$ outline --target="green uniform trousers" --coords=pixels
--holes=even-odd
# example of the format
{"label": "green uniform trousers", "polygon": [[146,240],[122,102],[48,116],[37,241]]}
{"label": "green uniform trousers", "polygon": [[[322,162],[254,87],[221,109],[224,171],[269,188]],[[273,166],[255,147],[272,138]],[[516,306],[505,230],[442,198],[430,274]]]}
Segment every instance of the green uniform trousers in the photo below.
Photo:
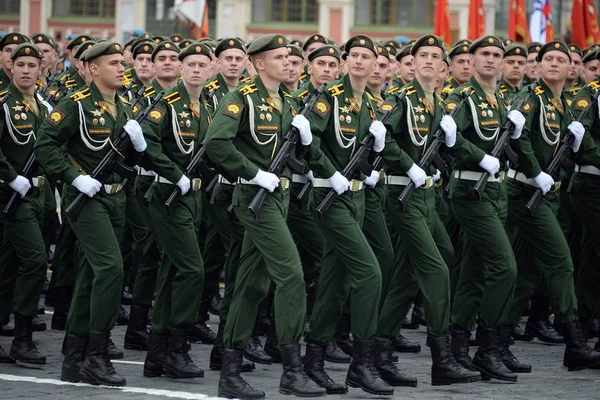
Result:
{"label": "green uniform trousers", "polygon": [[517,235],[523,236],[524,241],[519,252],[532,256],[524,258],[529,262],[521,263],[517,256],[518,277],[508,322],[514,325],[518,324],[524,307],[535,291],[543,275],[547,284],[547,289],[553,310],[559,322],[567,323],[577,319],[577,300],[575,293],[573,274],[573,266],[567,241],[558,221],[557,216],[559,205],[559,193],[547,193],[541,201],[535,215],[531,216],[525,206],[537,188],[509,178],[507,182],[509,206],[508,211],[508,220],[517,227]]}
{"label": "green uniform trousers", "polygon": [[[77,274],[74,291],[67,322],[67,330],[71,333],[81,336],[85,336],[91,331],[108,332],[113,328],[117,319],[122,290],[123,270],[123,263],[119,243],[120,236],[123,231],[125,206],[125,193],[121,191],[112,195],[100,196],[95,196],[86,200],[81,212],[76,220],[69,218],[69,222],[79,242],[80,254],[80,266]],[[64,198],[63,205],[66,209],[79,192],[73,187],[65,185],[63,192]]]}
{"label": "green uniform trousers", "polygon": [[210,305],[212,299],[219,291],[219,284],[220,270],[224,267],[226,256],[226,251],[224,241],[216,227],[213,216],[215,211],[206,193],[203,190],[203,204],[202,208],[203,212],[200,230],[202,233],[199,238],[200,242],[199,244],[202,251],[202,255],[204,262],[204,280],[200,310],[201,318],[206,318],[205,315]]}
{"label": "green uniform trousers", "polygon": [[452,325],[461,330],[472,330],[478,313],[480,327],[494,329],[508,323],[508,315],[512,301],[517,273],[516,263],[510,241],[504,227],[507,214],[507,194],[506,183],[489,182],[486,186],[483,198],[480,203],[473,199],[472,191],[475,181],[455,179],[451,184],[450,195],[452,211],[460,225],[462,234],[463,256],[452,308]]}
{"label": "green uniform trousers", "polygon": [[[0,315],[8,315],[12,311],[24,316],[35,316],[41,291],[45,280],[47,263],[45,246],[41,229],[43,223],[45,194],[44,187],[32,187],[26,197],[22,198],[12,217],[7,217],[2,212],[0,216],[2,227],[2,236],[0,248],[0,282],[7,282],[11,284],[2,287],[3,293],[0,294]],[[7,184],[0,184],[0,209],[4,209],[13,192]]]}
{"label": "green uniform trousers", "polygon": [[273,193],[267,195],[258,220],[254,220],[247,207],[259,189],[257,185],[237,185],[234,191],[233,202],[237,218],[246,229],[233,296],[224,333],[224,343],[227,348],[245,349],[253,329],[260,303],[264,299],[272,280],[276,287],[274,296],[276,332],[281,345],[294,344],[299,343],[303,330],[303,326],[306,310],[305,289],[300,258],[286,221],[289,204],[289,190],[276,189]]}
{"label": "green uniform trousers", "polygon": [[600,176],[582,173],[575,173],[572,177],[570,187],[570,197],[573,210],[578,216],[586,231],[582,254],[579,267],[576,292],[579,303],[579,317],[583,320],[587,320],[595,316],[599,304],[600,278],[600,201]]}
{"label": "green uniform trousers", "polygon": [[164,332],[171,328],[189,328],[195,325],[200,304],[204,273],[202,256],[199,244],[199,230],[202,213],[202,190],[186,193],[172,209],[171,217],[167,217],[164,204],[177,186],[163,183],[154,183],[149,209],[151,216],[150,223],[163,252],[157,274],[156,295],[152,318],[152,330],[158,332]]}
{"label": "green uniform trousers", "polygon": [[336,329],[343,308],[350,296],[351,308],[351,331],[355,339],[364,340],[370,339],[375,335],[381,292],[381,272],[377,259],[362,230],[365,210],[365,194],[363,190],[353,192],[349,191],[336,197],[331,207],[321,221],[315,210],[330,190],[329,188],[313,188],[311,192],[310,206],[319,227],[325,239],[325,245],[321,271],[315,303],[310,322],[311,330],[308,336],[309,341],[325,345],[330,343]]}
{"label": "green uniform trousers", "polygon": [[[378,336],[396,337],[399,333],[402,321],[420,288],[424,296],[428,333],[434,336],[444,335],[448,331],[450,308],[450,290],[449,271],[439,250],[433,235],[437,216],[435,208],[435,188],[415,190],[408,208],[405,212],[402,211],[398,198],[405,186],[388,186],[387,215],[399,238],[396,244],[396,262],[393,276],[380,313],[378,324]],[[442,236],[437,240],[451,246],[444,230],[435,232]]]}
{"label": "green uniform trousers", "polygon": [[121,248],[124,265],[124,285],[134,285],[137,272],[137,267],[142,254],[143,248],[140,242],[140,238],[144,236],[148,227],[143,213],[140,209],[140,205],[135,193],[135,181],[136,177],[132,183],[126,188],[126,217],[124,230],[121,237]]}
{"label": "green uniform trousers", "polygon": [[53,262],[53,273],[57,274],[55,288],[71,288],[74,286],[78,268],[78,257],[79,247],[76,236],[71,227],[64,209],[61,209],[61,215],[62,223],[59,232]]}

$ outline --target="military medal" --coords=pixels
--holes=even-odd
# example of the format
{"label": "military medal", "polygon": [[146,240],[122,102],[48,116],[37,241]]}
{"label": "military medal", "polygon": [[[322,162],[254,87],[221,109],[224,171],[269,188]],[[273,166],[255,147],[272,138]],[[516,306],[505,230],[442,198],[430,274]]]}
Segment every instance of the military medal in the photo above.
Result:
{"label": "military medal", "polygon": [[191,126],[191,122],[190,120],[186,120],[185,123],[186,127],[190,128],[189,127]]}
{"label": "military medal", "polygon": [[19,114],[15,114],[14,117],[15,120],[20,120],[20,118]]}
{"label": "military medal", "polygon": [[339,119],[340,119],[341,122],[343,122],[345,118],[344,115],[340,115]]}
{"label": "military medal", "polygon": [[27,118],[27,114],[25,113],[21,113],[21,118],[22,120],[26,120]]}
{"label": "military medal", "polygon": [[344,119],[346,119],[346,123],[349,124],[351,123],[352,119],[350,115],[349,115]]}
{"label": "military medal", "polygon": [[484,109],[481,114],[483,116],[481,117],[486,117],[487,115],[487,113]]}
{"label": "military medal", "polygon": [[98,123],[98,119],[96,118],[95,117],[92,121],[94,125],[97,125]]}
{"label": "military medal", "polygon": [[261,113],[259,116],[260,119],[263,120],[265,119],[265,115]]}
{"label": "military medal", "polygon": [[490,118],[493,117],[493,113],[492,110],[489,110],[488,113],[488,115]]}
{"label": "military medal", "polygon": [[272,117],[270,113],[267,113],[266,115],[266,119],[269,121],[273,120],[272,119]]}
{"label": "military medal", "polygon": [[552,113],[552,120],[556,120],[556,114],[554,113]]}
{"label": "military medal", "polygon": [[183,127],[185,123],[183,122],[185,121],[179,121],[180,128],[181,127]]}
{"label": "military medal", "polygon": [[103,127],[105,124],[105,119],[102,117],[99,118],[99,122]]}

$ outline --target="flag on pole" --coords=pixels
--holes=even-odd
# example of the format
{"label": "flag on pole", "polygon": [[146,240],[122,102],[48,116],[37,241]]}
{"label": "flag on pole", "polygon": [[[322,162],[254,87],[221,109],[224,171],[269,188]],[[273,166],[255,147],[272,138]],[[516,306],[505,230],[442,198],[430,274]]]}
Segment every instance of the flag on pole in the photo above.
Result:
{"label": "flag on pole", "polygon": [[509,24],[508,29],[509,39],[527,44],[530,43],[529,29],[525,7],[525,0],[511,0],[509,15]]}
{"label": "flag on pole", "polygon": [[468,39],[475,40],[480,37],[484,36],[485,32],[485,13],[483,4],[483,0],[470,0],[469,10],[468,33]]}
{"label": "flag on pole", "polygon": [[538,42],[544,44],[549,41],[553,40],[554,37],[551,13],[551,7],[550,0],[535,0],[533,13],[531,14],[530,21],[530,34],[532,42]]}
{"label": "flag on pole", "polygon": [[204,0],[178,0],[176,3],[175,10],[177,14],[192,22],[191,31],[195,39],[201,39],[199,38],[209,37],[208,16],[208,1]]}
{"label": "flag on pole", "polygon": [[600,33],[598,23],[598,18],[594,0],[575,0],[573,3],[572,13],[571,18],[569,23],[571,27],[572,35],[571,42],[583,49],[591,45],[600,41]]}
{"label": "flag on pole", "polygon": [[434,34],[440,37],[448,46],[451,42],[449,13],[448,0],[437,0],[435,17],[434,24]]}

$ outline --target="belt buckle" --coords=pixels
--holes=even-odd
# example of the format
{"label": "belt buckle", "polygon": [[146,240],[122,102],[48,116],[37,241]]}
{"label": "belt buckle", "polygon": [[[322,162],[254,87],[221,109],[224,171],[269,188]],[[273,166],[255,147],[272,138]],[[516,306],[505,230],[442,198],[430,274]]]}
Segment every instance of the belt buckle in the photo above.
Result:
{"label": "belt buckle", "polygon": [[498,180],[499,183],[502,183],[504,181],[505,177],[505,171],[499,171]]}
{"label": "belt buckle", "polygon": [[38,180],[38,187],[40,187],[44,185],[45,181],[44,176],[41,176],[37,178]]}
{"label": "belt buckle", "polygon": [[280,185],[283,190],[285,190],[289,188],[289,179],[285,177],[281,177],[280,180]]}
{"label": "belt buckle", "polygon": [[428,189],[432,187],[432,181],[433,181],[431,177],[427,177],[425,183],[422,187],[422,189]]}
{"label": "belt buckle", "polygon": [[199,178],[195,178],[192,180],[193,184],[193,189],[191,190],[195,191],[199,190],[201,186],[201,179]]}
{"label": "belt buckle", "polygon": [[362,183],[358,180],[353,179],[353,180],[350,181],[350,191],[355,192],[360,190],[360,183]]}
{"label": "belt buckle", "polygon": [[433,185],[437,188],[438,188],[442,187],[444,179],[442,178],[441,178]]}
{"label": "belt buckle", "polygon": [[555,182],[551,190],[551,192],[553,192],[554,193],[559,191],[561,186],[561,181],[557,181],[559,182]]}
{"label": "belt buckle", "polygon": [[119,184],[115,183],[111,184],[111,185],[109,194],[112,195],[116,193],[117,193]]}
{"label": "belt buckle", "polygon": [[385,173],[383,169],[382,168],[379,172],[379,179],[381,180],[385,178]]}

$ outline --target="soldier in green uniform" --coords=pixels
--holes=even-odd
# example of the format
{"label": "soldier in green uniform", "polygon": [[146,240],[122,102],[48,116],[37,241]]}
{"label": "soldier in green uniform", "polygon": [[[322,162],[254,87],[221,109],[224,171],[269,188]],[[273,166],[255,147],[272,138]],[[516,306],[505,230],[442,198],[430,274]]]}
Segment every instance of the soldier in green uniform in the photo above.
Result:
{"label": "soldier in green uniform", "polygon": [[502,78],[498,90],[499,94],[503,97],[505,106],[507,107],[511,105],[513,99],[518,93],[522,85],[527,63],[527,49],[524,44],[516,43],[512,43],[506,47],[502,67]]}
{"label": "soldier in green uniform", "polygon": [[[299,115],[294,118],[296,104],[292,97],[281,91],[280,85],[289,72],[287,41],[282,34],[263,35],[248,47],[248,54],[258,75],[254,82],[241,87],[222,101],[207,134],[205,145],[210,158],[218,167],[239,178],[233,196],[233,205],[237,217],[246,229],[236,284],[224,336],[225,346],[219,386],[219,396],[229,398],[264,398],[264,392],[252,389],[240,375],[243,350],[246,346],[257,314],[259,302],[264,298],[272,279],[276,286],[274,298],[277,334],[282,355],[283,371],[279,388],[280,392],[310,397],[324,395],[326,391],[312,382],[303,372],[300,357],[300,344],[305,314],[305,294],[301,261],[285,220],[289,201],[289,171],[285,170],[281,179],[267,170],[292,123],[299,128],[302,144],[309,145],[312,139],[308,121]],[[268,191],[259,219],[255,220],[247,209],[260,187]]]}
{"label": "soldier in green uniform", "polygon": [[219,102],[226,94],[235,90],[239,83],[247,59],[245,46],[238,38],[225,38],[216,47],[214,54],[219,60],[219,70],[214,80],[208,82],[205,86],[203,95],[206,100],[213,90],[214,92],[208,104],[213,114],[216,109]]}
{"label": "soldier in green uniform", "polygon": [[[452,212],[460,225],[462,234],[463,256],[451,313],[453,354],[465,367],[478,369],[485,379],[490,378],[516,382],[517,376],[513,374],[503,365],[497,348],[500,336],[500,328],[506,324],[516,279],[516,263],[509,239],[504,228],[507,211],[507,192],[499,159],[489,155],[499,134],[498,128],[504,125],[506,118],[506,109],[502,100],[495,92],[497,77],[500,71],[504,50],[502,42],[496,36],[486,36],[474,41],[469,50],[472,55],[474,71],[473,76],[466,84],[459,87],[449,96],[445,106],[448,113],[461,101],[461,92],[473,89],[465,106],[460,109],[454,119],[458,128],[456,137],[447,133],[445,140],[453,159],[449,196]],[[479,313],[479,348],[472,362],[468,354],[468,338]],[[490,174],[481,201],[473,200],[473,187],[484,171]]]}
{"label": "soldier in green uniform", "polygon": [[[392,343],[398,334],[403,319],[409,308],[418,288],[423,291],[428,322],[428,340],[432,353],[432,384],[436,385],[476,381],[480,379],[480,373],[467,370],[455,362],[449,348],[450,283],[448,269],[438,249],[437,243],[443,241],[449,242],[446,231],[440,232],[446,237],[434,239],[435,203],[435,190],[432,177],[435,173],[435,167],[425,172],[417,164],[439,124],[449,137],[456,131],[456,126],[451,117],[443,116],[443,104],[434,92],[438,72],[443,61],[444,45],[441,39],[433,35],[425,35],[414,44],[411,51],[416,63],[416,77],[403,89],[407,95],[400,108],[386,121],[386,128],[390,134],[386,139],[386,147],[383,154],[387,167],[385,180],[388,186],[387,214],[398,238],[395,248],[396,258],[393,272],[388,285],[388,291],[382,296],[383,302],[379,316],[376,341],[376,364],[383,378],[391,385],[417,386],[416,379],[403,376],[391,362]],[[411,180],[417,188],[406,211],[402,211],[397,198]],[[379,113],[384,113],[394,107],[396,97],[392,97],[379,107]]]}
{"label": "soldier in green uniform", "polygon": [[[509,212],[507,217],[517,228],[517,235],[524,236],[524,242],[519,250],[530,257],[518,257],[518,278],[508,323],[518,324],[523,308],[543,275],[547,284],[549,297],[553,300],[552,308],[559,323],[563,325],[567,347],[565,354],[565,365],[572,371],[597,363],[600,359],[600,353],[593,352],[580,339],[582,332],[577,320],[577,299],[575,293],[572,262],[568,244],[557,218],[560,199],[559,186],[545,171],[552,160],[561,139],[561,132],[569,131],[576,137],[572,148],[578,151],[585,130],[579,122],[572,122],[566,99],[561,95],[570,66],[572,54],[563,42],[551,41],[544,45],[538,54],[541,75],[534,95],[523,108],[525,117],[517,110],[511,111],[511,118],[519,118],[518,126],[524,126],[519,136],[513,137],[518,157],[518,165],[508,171]],[[545,195],[534,215],[530,215],[525,206],[538,187]],[[528,372],[532,369],[519,366],[515,359],[506,359],[503,353],[503,358],[508,368],[516,372]],[[503,350],[509,346],[510,327],[501,344]]]}
{"label": "soldier in green uniform", "polygon": [[[155,377],[164,374],[173,378],[185,378],[204,377],[204,372],[194,364],[187,352],[186,330],[194,326],[200,304],[204,273],[198,235],[202,211],[201,177],[185,175],[185,168],[199,147],[210,122],[209,114],[200,99],[203,86],[210,72],[211,50],[207,45],[193,44],[179,53],[179,60],[182,64],[182,80],[164,95],[164,99],[151,113],[149,118],[142,124],[149,146],[145,153],[147,160],[157,175],[149,208],[152,227],[163,253],[157,276],[156,297],[152,318],[152,328],[149,347],[144,368],[144,376]],[[181,191],[182,199],[172,207],[170,217],[165,212],[165,202],[176,188]]]}
{"label": "soldier in green uniform", "polygon": [[[303,44],[302,49],[304,53],[305,61],[308,61],[308,57],[312,51],[322,46],[330,44],[327,38],[322,35],[318,34],[314,34],[307,38]],[[308,70],[308,62],[305,62],[304,72],[299,77],[300,86],[304,84],[310,80],[310,73]]]}
{"label": "soldier in green uniform", "polygon": [[[80,192],[89,197],[77,219],[68,218],[71,226],[77,237],[83,256],[77,278],[67,324],[62,379],[114,386],[123,386],[127,381],[115,372],[108,356],[108,344],[110,331],[116,322],[121,292],[123,267],[118,238],[123,227],[125,199],[120,176],[113,172],[106,182],[100,182],[88,175],[111,148],[110,142],[126,131],[133,144],[131,151],[124,155],[129,165],[135,165],[146,146],[139,124],[134,120],[130,106],[115,94],[122,85],[124,64],[121,45],[111,42],[97,44],[86,52],[92,79],[92,83],[62,100],[41,127],[36,140],[35,153],[50,179],[60,180],[66,184],[63,190],[63,207],[67,207]],[[95,196],[101,190],[106,191],[106,196]],[[64,157],[65,148],[68,156]]]}
{"label": "soldier in green uniform", "polygon": [[451,93],[458,87],[465,84],[471,77],[473,73],[473,66],[470,58],[469,49],[471,42],[467,40],[457,42],[449,52],[450,62],[449,69],[450,75],[442,91],[441,99],[446,100]]}
{"label": "soldier in green uniform", "polygon": [[29,43],[30,39],[26,36],[17,32],[11,32],[0,38],[0,90],[3,91],[8,87],[12,79],[12,74],[9,68],[10,62],[10,55],[15,48],[20,44]]}
{"label": "soldier in green uniform", "polygon": [[10,357],[0,348],[0,362],[14,363],[14,359],[24,363],[37,364],[46,364],[46,357],[39,353],[32,339],[32,319],[36,313],[38,301],[44,282],[47,263],[44,242],[41,229],[44,216],[45,191],[43,186],[46,182],[41,170],[32,170],[29,176],[22,176],[21,172],[31,154],[38,129],[48,112],[35,96],[36,79],[41,69],[42,53],[38,47],[28,42],[15,47],[11,53],[9,60],[4,59],[3,66],[11,70],[12,80],[7,89],[0,93],[0,98],[11,96],[1,109],[0,136],[0,206],[3,210],[13,193],[17,192],[21,200],[12,216],[1,215],[2,235],[0,253],[0,282],[13,284],[2,286],[0,315],[9,315],[12,310],[15,316],[15,336],[10,351]]}
{"label": "soldier in green uniform", "polygon": [[400,50],[399,50],[395,58],[398,64],[398,73],[394,78],[391,86],[388,90],[388,94],[392,94],[403,87],[414,78],[415,74],[414,58],[411,54],[411,50],[409,45],[407,45]]}
{"label": "soldier in green uniform", "polygon": [[571,44],[568,47],[571,54],[571,65],[568,72],[567,78],[564,85],[565,89],[582,86],[583,82],[581,77],[582,67],[582,60],[583,54],[581,50],[578,46]]}
{"label": "soldier in green uniform", "polygon": [[[376,120],[376,100],[367,90],[367,82],[378,56],[377,47],[371,38],[361,35],[351,37],[344,47],[348,55],[348,75],[329,84],[327,91],[315,105],[310,117],[314,137],[307,160],[315,176],[310,199],[310,206],[319,227],[326,241],[315,304],[311,318],[311,330],[307,337],[307,354],[305,358],[305,369],[312,378],[331,393],[344,393],[348,388],[332,381],[323,368],[323,358],[327,344],[331,341],[344,304],[350,297],[353,341],[353,360],[346,379],[348,385],[361,388],[369,393],[383,395],[393,395],[393,389],[374,370],[372,348],[381,293],[381,273],[377,259],[362,230],[365,211],[365,196],[361,173],[357,171],[349,180],[341,172],[368,133],[375,137],[374,152],[383,151],[385,136],[385,126]],[[338,194],[322,220],[317,215],[316,208],[332,189]]]}
{"label": "soldier in green uniform", "polygon": [[538,79],[540,75],[539,70],[539,64],[537,60],[537,53],[541,50],[542,44],[537,42],[533,42],[527,46],[528,55],[527,58],[527,68],[526,73],[524,79],[524,86],[532,83]]}
{"label": "soldier in green uniform", "polygon": [[297,90],[299,86],[299,79],[303,72],[304,60],[304,54],[301,48],[297,46],[292,45],[288,45],[289,52],[288,59],[290,63],[290,71],[288,76],[283,83],[287,90],[289,94]]}
{"label": "soldier in green uniform", "polygon": [[[79,47],[87,41],[94,41],[95,38],[87,34],[81,34],[72,39],[67,45],[65,49],[69,50],[68,59],[71,63],[69,69],[58,78],[53,86],[57,86],[61,81],[66,80],[64,87],[65,92],[72,88],[72,92],[78,89],[82,83],[79,79],[80,75],[78,74],[77,67],[78,63],[76,57]],[[63,97],[61,92],[56,97],[57,100]]]}

